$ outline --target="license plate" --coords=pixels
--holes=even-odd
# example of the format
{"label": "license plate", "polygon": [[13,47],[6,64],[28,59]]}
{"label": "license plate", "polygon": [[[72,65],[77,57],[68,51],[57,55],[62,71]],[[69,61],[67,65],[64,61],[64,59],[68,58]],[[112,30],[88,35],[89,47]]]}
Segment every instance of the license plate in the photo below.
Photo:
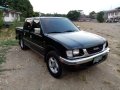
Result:
{"label": "license plate", "polygon": [[97,63],[102,60],[102,56],[97,56],[99,57],[94,58],[93,63]]}

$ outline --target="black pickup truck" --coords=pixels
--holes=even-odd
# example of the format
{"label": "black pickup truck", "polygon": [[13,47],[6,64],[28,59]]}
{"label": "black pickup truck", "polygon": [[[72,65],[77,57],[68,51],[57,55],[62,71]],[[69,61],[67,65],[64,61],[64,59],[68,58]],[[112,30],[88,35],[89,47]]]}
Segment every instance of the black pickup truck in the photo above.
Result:
{"label": "black pickup truck", "polygon": [[69,66],[71,67],[84,64],[89,65],[93,65],[103,61],[106,60],[109,51],[108,44],[108,43],[106,39],[100,36],[84,31],[81,30],[76,26],[68,19],[63,17],[34,17],[32,18],[28,18],[26,19],[23,27],[17,27],[16,30],[16,38],[17,40],[18,38],[21,49],[25,50],[26,49],[30,48],[38,52],[45,57],[44,58],[44,59],[47,65],[47,67],[50,73],[53,77],[58,78],[62,75],[63,71],[63,65]]}

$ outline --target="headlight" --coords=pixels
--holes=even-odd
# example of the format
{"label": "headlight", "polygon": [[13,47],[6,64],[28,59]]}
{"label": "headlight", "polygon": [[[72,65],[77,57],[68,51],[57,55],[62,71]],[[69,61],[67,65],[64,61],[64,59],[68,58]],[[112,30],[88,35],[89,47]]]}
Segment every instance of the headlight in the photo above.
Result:
{"label": "headlight", "polygon": [[73,53],[72,50],[68,50],[67,52],[66,50],[67,57],[73,57]]}
{"label": "headlight", "polygon": [[66,51],[67,57],[72,58],[70,57],[79,56],[79,49],[73,49],[75,50],[70,50]]}
{"label": "headlight", "polygon": [[75,49],[74,51],[73,49],[73,56],[75,56],[79,55],[79,49]]}

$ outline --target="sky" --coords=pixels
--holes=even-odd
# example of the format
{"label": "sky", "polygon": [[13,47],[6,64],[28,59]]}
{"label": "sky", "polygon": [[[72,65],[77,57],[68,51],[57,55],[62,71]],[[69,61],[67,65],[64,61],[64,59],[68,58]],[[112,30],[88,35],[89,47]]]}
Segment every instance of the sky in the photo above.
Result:
{"label": "sky", "polygon": [[66,14],[71,10],[83,10],[84,14],[88,15],[91,11],[99,12],[100,11],[113,9],[117,7],[120,7],[120,0],[30,0],[31,3],[33,7],[34,11],[40,12],[43,13],[55,13]]}

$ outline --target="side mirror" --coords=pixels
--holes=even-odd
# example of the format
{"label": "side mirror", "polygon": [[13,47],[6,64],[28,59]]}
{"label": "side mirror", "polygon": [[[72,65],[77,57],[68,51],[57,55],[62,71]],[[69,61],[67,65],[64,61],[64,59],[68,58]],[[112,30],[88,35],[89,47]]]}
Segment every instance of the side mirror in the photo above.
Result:
{"label": "side mirror", "polygon": [[34,28],[34,33],[36,34],[40,34],[40,30],[41,32],[40,28]]}
{"label": "side mirror", "polygon": [[80,29],[80,26],[77,26],[78,29]]}

